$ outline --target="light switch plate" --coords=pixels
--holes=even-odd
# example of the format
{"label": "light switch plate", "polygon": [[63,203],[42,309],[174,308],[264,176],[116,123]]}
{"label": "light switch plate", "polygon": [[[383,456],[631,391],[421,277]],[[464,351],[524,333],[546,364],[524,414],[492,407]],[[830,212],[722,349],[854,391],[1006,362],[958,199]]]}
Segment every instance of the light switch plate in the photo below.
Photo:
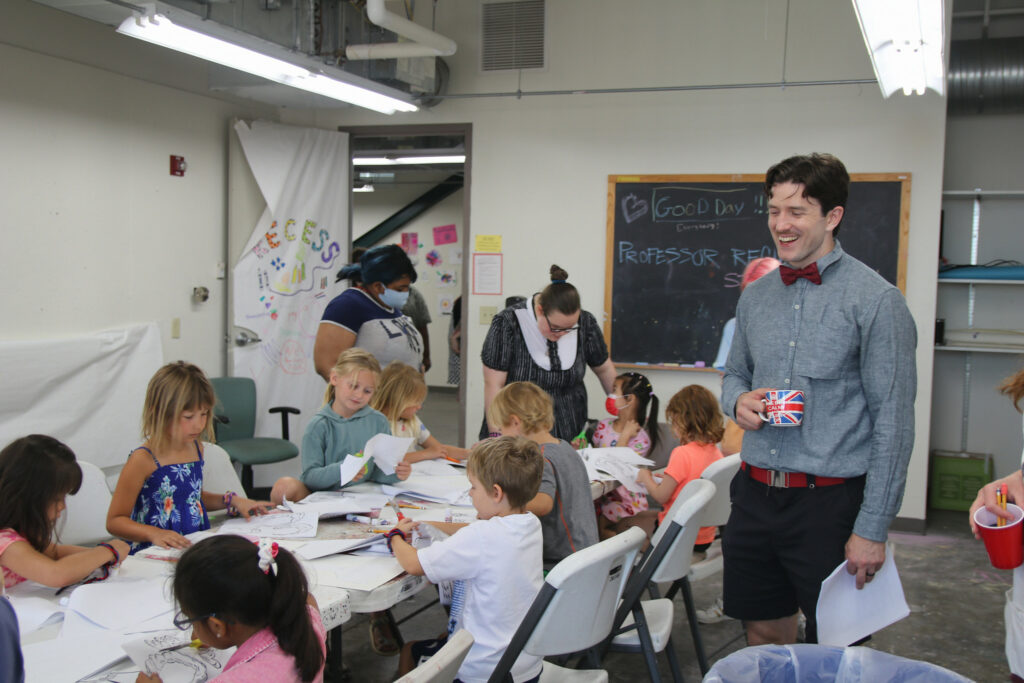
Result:
{"label": "light switch plate", "polygon": [[482,306],[480,309],[480,317],[479,321],[481,325],[490,325],[491,321],[498,311],[496,306]]}

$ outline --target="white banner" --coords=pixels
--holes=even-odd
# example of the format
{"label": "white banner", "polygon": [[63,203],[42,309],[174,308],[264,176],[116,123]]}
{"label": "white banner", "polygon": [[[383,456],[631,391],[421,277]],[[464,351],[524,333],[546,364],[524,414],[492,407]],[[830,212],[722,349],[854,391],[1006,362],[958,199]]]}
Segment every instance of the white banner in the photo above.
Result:
{"label": "white banner", "polygon": [[103,467],[123,465],[129,453],[141,443],[141,415],[148,382],[163,362],[160,332],[154,323],[64,339],[0,342],[0,449],[17,438],[34,433],[49,435],[66,443],[79,459]]}
{"label": "white banner", "polygon": [[280,417],[266,412],[273,406],[293,406],[302,412],[291,418],[290,440],[300,445],[305,425],[320,408],[326,383],[314,372],[313,347],[318,324],[326,304],[343,289],[344,283],[334,284],[336,271],[348,260],[348,135],[333,131],[299,128],[259,121],[250,125],[240,121],[234,128],[267,206],[233,271],[234,324],[256,331],[262,342],[234,349],[233,376],[252,377],[257,385],[257,436],[280,436]]}

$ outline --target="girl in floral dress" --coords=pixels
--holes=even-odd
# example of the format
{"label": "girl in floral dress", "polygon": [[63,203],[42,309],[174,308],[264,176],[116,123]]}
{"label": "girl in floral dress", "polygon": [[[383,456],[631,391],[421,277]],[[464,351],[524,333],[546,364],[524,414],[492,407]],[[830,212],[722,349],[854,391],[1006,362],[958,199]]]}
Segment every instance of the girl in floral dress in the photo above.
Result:
{"label": "girl in floral dress", "polygon": [[[658,402],[650,382],[643,374],[630,372],[617,376],[614,383],[614,393],[607,398],[606,407],[613,416],[599,421],[591,439],[592,445],[596,447],[629,447],[645,458],[656,445]],[[617,528],[618,523],[648,509],[647,495],[630,492],[628,488],[621,485],[595,502],[598,515],[599,536],[602,540],[613,536],[622,529]]]}
{"label": "girl in floral dress", "polygon": [[229,514],[249,516],[266,512],[271,507],[269,502],[252,501],[234,492],[213,493],[203,490],[203,455],[201,441],[214,441],[210,415],[216,400],[212,386],[200,368],[180,360],[157,371],[148,386],[143,411],[143,436],[146,442],[132,452],[120,474],[108,513],[107,528],[112,534],[130,541],[132,554],[152,544],[167,548],[185,548],[191,544],[185,535],[210,528],[207,510],[228,509]]}

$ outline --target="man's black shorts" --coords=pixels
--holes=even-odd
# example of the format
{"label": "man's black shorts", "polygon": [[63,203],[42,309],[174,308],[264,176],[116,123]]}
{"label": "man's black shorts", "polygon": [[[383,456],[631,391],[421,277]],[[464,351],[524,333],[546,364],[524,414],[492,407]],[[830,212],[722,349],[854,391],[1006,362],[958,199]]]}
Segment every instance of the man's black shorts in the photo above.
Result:
{"label": "man's black shorts", "polygon": [[742,470],[735,475],[730,487],[732,502],[731,514],[723,535],[724,575],[724,613],[740,620],[771,620],[791,616],[801,609],[807,618],[806,643],[817,643],[815,611],[821,583],[845,558],[845,548],[861,506],[865,479],[862,475],[840,484],[807,488],[774,488],[753,480]]}

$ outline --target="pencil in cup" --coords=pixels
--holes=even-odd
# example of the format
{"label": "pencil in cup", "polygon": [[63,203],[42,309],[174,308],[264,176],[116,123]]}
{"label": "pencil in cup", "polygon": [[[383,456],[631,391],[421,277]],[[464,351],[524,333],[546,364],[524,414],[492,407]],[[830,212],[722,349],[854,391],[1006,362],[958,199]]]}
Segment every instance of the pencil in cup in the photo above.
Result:
{"label": "pencil in cup", "polygon": [[[997,492],[997,502],[1000,508],[1005,511],[1007,508],[1008,486],[1004,483]],[[997,521],[997,526],[1001,527],[1005,526],[1006,522],[1005,518],[999,517]]]}

